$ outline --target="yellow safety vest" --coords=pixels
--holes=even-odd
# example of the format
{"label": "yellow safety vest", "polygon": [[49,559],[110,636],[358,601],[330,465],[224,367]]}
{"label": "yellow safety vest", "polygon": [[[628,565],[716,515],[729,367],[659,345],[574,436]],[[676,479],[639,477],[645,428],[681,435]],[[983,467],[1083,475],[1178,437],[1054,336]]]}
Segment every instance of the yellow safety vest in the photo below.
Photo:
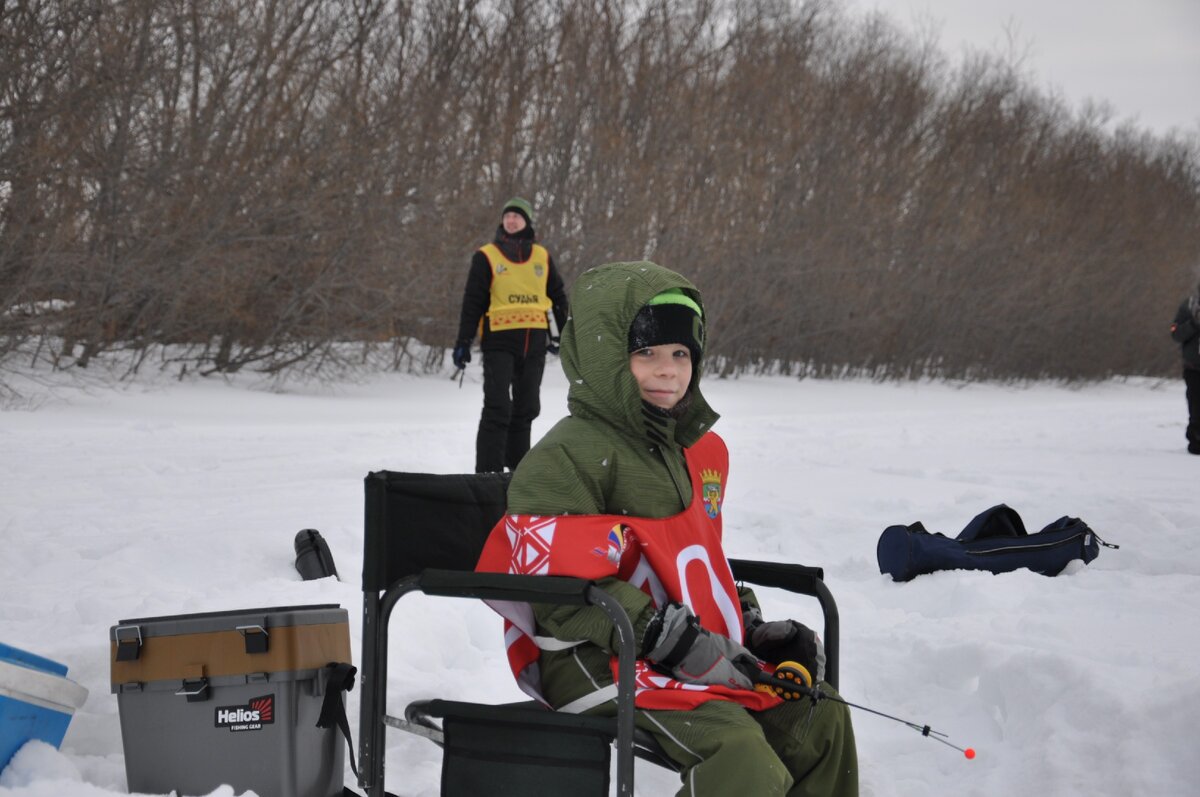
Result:
{"label": "yellow safety vest", "polygon": [[487,312],[490,329],[496,331],[515,329],[548,329],[547,313],[553,304],[547,294],[547,286],[549,271],[549,253],[542,245],[533,244],[530,258],[526,262],[515,263],[506,258],[495,244],[488,244],[480,249],[487,257],[492,273],[489,308]]}

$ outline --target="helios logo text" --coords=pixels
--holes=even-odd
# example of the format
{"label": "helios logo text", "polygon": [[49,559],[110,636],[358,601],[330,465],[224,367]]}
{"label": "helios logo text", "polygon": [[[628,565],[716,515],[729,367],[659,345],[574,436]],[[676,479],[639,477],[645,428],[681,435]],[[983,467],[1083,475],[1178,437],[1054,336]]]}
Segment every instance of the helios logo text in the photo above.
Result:
{"label": "helios logo text", "polygon": [[252,731],[262,730],[263,725],[274,723],[274,695],[266,695],[259,697],[252,698],[244,705],[216,707],[215,712],[215,719],[214,726],[218,728],[228,728],[229,732]]}

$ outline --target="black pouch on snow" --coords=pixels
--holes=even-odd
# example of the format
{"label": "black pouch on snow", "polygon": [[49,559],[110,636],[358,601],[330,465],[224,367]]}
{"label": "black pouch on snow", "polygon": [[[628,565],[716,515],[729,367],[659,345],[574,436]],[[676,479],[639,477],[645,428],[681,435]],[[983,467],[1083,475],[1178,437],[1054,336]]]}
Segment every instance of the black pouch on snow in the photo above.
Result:
{"label": "black pouch on snow", "polygon": [[1100,546],[1119,548],[1101,540],[1082,519],[1064,516],[1035,533],[1028,533],[1018,513],[1002,503],[977,515],[956,538],[928,532],[920,522],[909,525],[894,525],[885,529],[877,543],[877,559],[881,573],[888,574],[896,581],[907,581],[921,574],[954,569],[983,570],[999,573],[1025,568],[1049,576],[1057,575],[1075,558],[1089,564],[1098,555]]}
{"label": "black pouch on snow", "polygon": [[296,555],[295,567],[304,580],[312,580],[332,576],[337,577],[337,571],[328,544],[319,532],[314,529],[304,529],[297,533],[294,542],[294,547]]}

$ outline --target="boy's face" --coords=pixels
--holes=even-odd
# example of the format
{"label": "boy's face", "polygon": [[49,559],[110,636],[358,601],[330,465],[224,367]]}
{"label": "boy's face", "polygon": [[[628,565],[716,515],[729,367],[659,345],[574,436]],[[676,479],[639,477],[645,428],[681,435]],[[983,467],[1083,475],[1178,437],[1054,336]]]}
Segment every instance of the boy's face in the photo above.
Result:
{"label": "boy's face", "polygon": [[641,398],[653,405],[663,409],[671,409],[683,398],[690,384],[692,373],[692,363],[689,348],[680,344],[663,344],[634,351],[630,355],[630,368],[638,385]]}
{"label": "boy's face", "polygon": [[506,211],[502,217],[502,224],[505,231],[508,235],[513,235],[523,230],[527,226],[524,216],[517,212],[513,211]]}

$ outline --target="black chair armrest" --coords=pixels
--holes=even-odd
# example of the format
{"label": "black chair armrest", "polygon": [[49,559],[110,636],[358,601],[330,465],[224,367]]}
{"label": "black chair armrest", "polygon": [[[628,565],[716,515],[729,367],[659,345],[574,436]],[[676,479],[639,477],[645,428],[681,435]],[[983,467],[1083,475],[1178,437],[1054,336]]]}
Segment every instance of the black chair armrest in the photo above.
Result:
{"label": "black chair armrest", "polygon": [[823,568],[784,563],[731,559],[729,563],[735,579],[761,586],[777,588],[799,594],[809,595],[817,598],[822,610],[824,623],[823,636],[826,653],[826,681],[837,690],[839,681],[840,637],[840,622],[836,601],[823,581]]}
{"label": "black chair armrest", "polygon": [[824,575],[823,568],[786,563],[768,562],[752,560],[730,559],[728,560],[736,580],[750,582],[762,586],[775,587],[802,594],[817,595],[816,582],[823,582]]}
{"label": "black chair armrest", "polygon": [[585,579],[556,576],[540,576],[432,569],[422,572],[417,578],[418,588],[427,595],[509,601],[550,603],[568,605],[587,605],[588,601],[587,592],[591,582]]}

